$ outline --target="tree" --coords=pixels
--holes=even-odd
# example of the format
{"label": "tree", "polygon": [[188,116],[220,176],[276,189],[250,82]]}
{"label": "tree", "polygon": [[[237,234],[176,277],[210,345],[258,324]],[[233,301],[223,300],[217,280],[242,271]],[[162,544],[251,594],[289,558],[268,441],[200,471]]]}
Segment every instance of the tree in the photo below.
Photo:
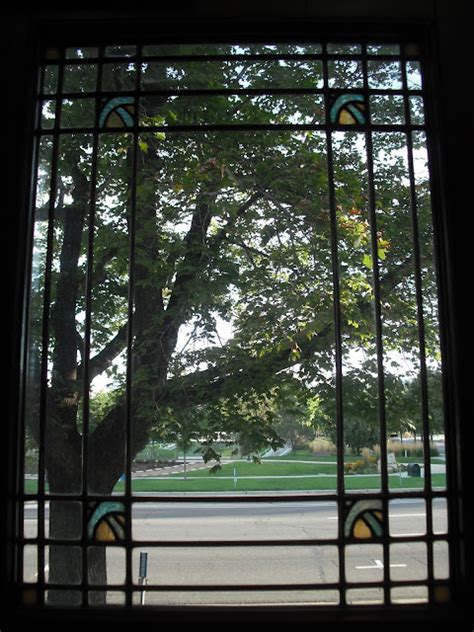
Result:
{"label": "tree", "polygon": [[[136,148],[131,133],[103,133],[96,144],[90,134],[63,134],[60,139],[57,184],[53,192],[54,215],[49,212],[53,141],[44,135],[40,147],[30,328],[30,368],[27,419],[30,434],[40,442],[40,408],[45,419],[45,465],[52,494],[80,494],[85,474],[89,494],[110,495],[126,464],[126,417],[131,419],[128,453],[132,459],[146,444],[151,433],[173,413],[176,420],[184,409],[206,417],[208,450],[219,430],[234,433],[246,453],[279,442],[272,391],[291,373],[312,396],[334,398],[333,260],[326,135],[316,131],[217,131],[186,132],[152,128],[169,124],[260,123],[322,120],[315,96],[221,95],[196,98],[147,95],[147,91],[169,88],[262,87],[314,87],[322,84],[322,66],[305,60],[270,62],[256,59],[249,62],[145,63],[138,116],[151,129],[140,134]],[[333,158],[338,230],[341,317],[344,348],[374,350],[371,228],[368,207],[367,163],[362,134],[349,131],[334,134]],[[374,139],[378,226],[376,237],[387,349],[412,349],[417,327],[409,189],[403,155],[404,135],[379,133]],[[430,310],[435,303],[427,182],[417,183],[425,301]],[[50,581],[68,586],[81,580],[80,560],[75,548],[50,546]],[[61,540],[79,536],[78,504],[63,500],[50,503],[50,535]],[[83,100],[64,100],[60,120],[67,126],[85,127],[94,118]],[[134,85],[133,63],[104,67],[104,82],[117,93]],[[108,374],[115,398],[89,416],[90,383]],[[88,561],[90,581],[106,583],[105,548],[95,548]],[[50,599],[63,603],[76,598],[73,592],[51,591]],[[427,337],[436,348],[436,319],[427,316]],[[48,347],[43,347],[43,304],[49,312]],[[345,69],[336,65],[332,70],[337,84],[344,81]],[[87,462],[83,458],[83,431],[88,430]],[[390,82],[390,69],[377,70]],[[85,79],[77,74],[68,89]]]}

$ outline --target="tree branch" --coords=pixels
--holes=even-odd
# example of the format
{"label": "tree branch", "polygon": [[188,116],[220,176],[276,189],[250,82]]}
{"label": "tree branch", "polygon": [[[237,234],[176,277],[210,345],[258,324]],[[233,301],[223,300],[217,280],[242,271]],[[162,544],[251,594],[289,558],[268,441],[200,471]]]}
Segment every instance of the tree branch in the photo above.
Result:
{"label": "tree branch", "polygon": [[[127,322],[105,346],[99,353],[90,359],[89,364],[89,376],[91,381],[107,369],[112,363],[115,358],[122,352],[126,345],[127,342],[128,326]],[[78,367],[78,374],[81,375],[84,368],[84,363],[81,363]]]}
{"label": "tree branch", "polygon": [[[250,385],[257,381],[262,382],[281,371],[310,358],[316,353],[327,349],[329,344],[333,344],[333,322],[325,326],[308,341],[305,331],[295,334],[284,349],[276,349],[260,358],[246,355],[243,360],[242,355],[220,365],[180,377],[168,379],[161,392],[158,404],[164,405],[177,404],[190,405],[214,401],[223,396],[232,394],[241,389],[244,381]],[[381,286],[384,292],[391,292],[406,278],[399,275],[406,273],[411,267],[414,256],[410,255],[407,259],[381,279]],[[372,303],[365,301],[361,309],[369,318],[372,308]],[[293,354],[291,349],[297,346],[298,354]]]}

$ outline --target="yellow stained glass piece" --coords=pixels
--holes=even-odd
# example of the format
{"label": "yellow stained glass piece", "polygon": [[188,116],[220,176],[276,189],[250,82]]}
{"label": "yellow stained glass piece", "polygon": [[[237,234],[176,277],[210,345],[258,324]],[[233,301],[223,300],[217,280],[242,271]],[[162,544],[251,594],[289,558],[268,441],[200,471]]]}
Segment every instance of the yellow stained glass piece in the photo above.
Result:
{"label": "yellow stained glass piece", "polygon": [[360,539],[368,539],[372,538],[372,533],[370,529],[367,525],[362,519],[358,519],[354,525],[353,534],[355,538]]}
{"label": "yellow stained glass piece", "polygon": [[106,127],[123,127],[124,125],[123,121],[121,118],[116,112],[112,112],[107,118]]}
{"label": "yellow stained glass piece", "polygon": [[95,533],[95,539],[98,541],[104,542],[115,541],[115,535],[113,531],[107,523],[106,521],[102,521],[98,526]]}
{"label": "yellow stained glass piece", "polygon": [[344,109],[342,109],[339,115],[339,123],[344,124],[351,124],[351,125],[356,123],[356,121],[352,115],[351,113]]}

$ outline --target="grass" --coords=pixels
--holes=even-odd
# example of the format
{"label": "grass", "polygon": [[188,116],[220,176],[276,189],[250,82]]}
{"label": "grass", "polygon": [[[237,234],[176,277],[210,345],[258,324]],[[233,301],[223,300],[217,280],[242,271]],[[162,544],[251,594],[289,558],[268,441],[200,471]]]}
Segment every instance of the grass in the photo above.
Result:
{"label": "grass", "polygon": [[[183,480],[183,473],[177,473],[159,478],[135,477],[132,482],[133,490],[139,492],[176,492],[189,491],[193,492],[234,491],[316,491],[320,490],[335,491],[337,486],[336,467],[336,458],[331,456],[321,457],[310,455],[305,451],[297,451],[279,458],[274,457],[263,460],[260,464],[247,461],[236,461],[224,464],[220,470],[213,474],[207,469],[190,470],[187,474],[187,480]],[[345,475],[345,485],[348,490],[365,489],[380,490],[380,476],[376,474],[372,476]],[[389,476],[390,489],[423,489],[424,478],[404,477],[400,479],[398,475]],[[432,486],[437,487],[446,486],[445,474],[432,474]],[[25,480],[25,493],[32,494],[37,493],[37,480]],[[124,491],[124,483],[118,482],[114,490],[119,493]],[[357,460],[357,456],[347,455],[347,460]],[[265,478],[268,477],[291,477],[292,475],[299,478]],[[410,462],[412,459],[399,459],[399,462]],[[234,485],[234,468],[238,476]],[[294,462],[298,459],[311,462]],[[439,461],[433,457],[432,462]]]}
{"label": "grass", "polygon": [[[215,477],[201,478],[191,477],[186,480],[170,477],[164,477],[160,480],[148,478],[138,478],[133,480],[133,492],[221,492],[244,491],[336,491],[336,477],[329,477],[290,479],[238,479],[235,491],[232,480]],[[346,490],[380,490],[380,476],[374,476],[366,477],[346,476],[345,481]],[[423,489],[424,479],[415,477],[402,478],[400,482],[399,476],[390,476],[390,489],[395,491],[401,489]],[[446,479],[444,474],[432,474],[432,487],[445,487]],[[32,494],[37,492],[36,481],[28,480],[25,484],[25,493]],[[118,482],[114,491],[124,493],[124,483]]]}
{"label": "grass", "polygon": [[[181,480],[175,477],[167,477],[159,480],[146,478],[137,479],[133,480],[133,491],[138,492],[221,492],[244,491],[336,491],[337,477],[332,477],[285,479],[238,479],[235,488],[232,480],[215,477],[204,478],[190,477],[186,480]],[[380,476],[374,476],[366,477],[346,476],[345,481],[346,490],[380,490]],[[398,476],[390,476],[390,488],[395,491],[401,489],[423,489],[424,479],[415,477],[401,478],[401,484]],[[443,487],[446,483],[445,474],[433,474],[431,484],[435,487]],[[114,489],[118,492],[124,492],[123,483],[119,483]]]}

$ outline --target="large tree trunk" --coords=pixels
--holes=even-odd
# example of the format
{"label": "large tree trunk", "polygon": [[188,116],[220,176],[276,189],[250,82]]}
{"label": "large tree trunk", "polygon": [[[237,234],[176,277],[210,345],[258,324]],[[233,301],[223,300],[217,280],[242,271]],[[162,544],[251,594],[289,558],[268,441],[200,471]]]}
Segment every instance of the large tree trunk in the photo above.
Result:
{"label": "large tree trunk", "polygon": [[[74,190],[74,208],[64,213],[64,231],[55,301],[51,317],[51,328],[54,340],[52,381],[48,399],[45,460],[51,494],[64,495],[64,499],[50,502],[50,537],[62,543],[49,545],[49,581],[68,589],[50,589],[47,601],[59,605],[75,605],[81,602],[81,590],[76,588],[84,581],[90,586],[107,584],[106,552],[104,546],[90,546],[87,550],[87,577],[83,567],[83,556],[86,552],[80,540],[85,519],[82,512],[89,510],[78,501],[68,500],[67,495],[80,495],[83,490],[83,439],[78,429],[78,413],[81,402],[82,375],[78,375],[76,310],[78,301],[79,267],[83,230],[89,196],[89,184],[78,168],[73,170]],[[131,421],[129,455],[130,460],[145,446],[156,418],[157,404],[161,398],[170,359],[176,345],[179,328],[185,320],[201,272],[205,267],[206,236],[211,217],[210,200],[205,195],[197,201],[189,232],[186,238],[184,260],[178,269],[168,307],[164,308],[161,283],[154,264],[159,256],[155,207],[137,206],[136,248],[141,252],[134,266],[134,297],[132,379],[132,409],[127,411],[124,398],[106,416],[88,437],[87,494],[111,495],[116,482],[126,469],[127,412]],[[89,600],[98,603],[106,603],[105,591],[97,590],[90,594]]]}
{"label": "large tree trunk", "polygon": [[[90,586],[107,584],[106,548],[102,546],[92,546],[84,549],[81,543],[83,532],[83,525],[87,523],[88,504],[83,506],[79,500],[68,500],[68,496],[80,494],[82,487],[82,456],[81,439],[79,434],[74,441],[70,439],[67,444],[60,440],[60,433],[56,432],[55,437],[51,439],[47,448],[47,469],[50,493],[56,495],[64,495],[64,499],[51,501],[49,508],[49,536],[51,540],[61,541],[61,543],[49,545],[49,583],[60,584],[67,589],[55,589],[48,591],[48,602],[57,605],[79,605],[81,601],[81,592],[73,589],[85,580]],[[106,603],[106,591],[97,589],[89,594],[89,603],[100,604]],[[113,486],[100,488],[100,493],[111,494]],[[84,558],[87,554],[87,576],[84,567]],[[93,461],[89,466],[94,467]]]}

